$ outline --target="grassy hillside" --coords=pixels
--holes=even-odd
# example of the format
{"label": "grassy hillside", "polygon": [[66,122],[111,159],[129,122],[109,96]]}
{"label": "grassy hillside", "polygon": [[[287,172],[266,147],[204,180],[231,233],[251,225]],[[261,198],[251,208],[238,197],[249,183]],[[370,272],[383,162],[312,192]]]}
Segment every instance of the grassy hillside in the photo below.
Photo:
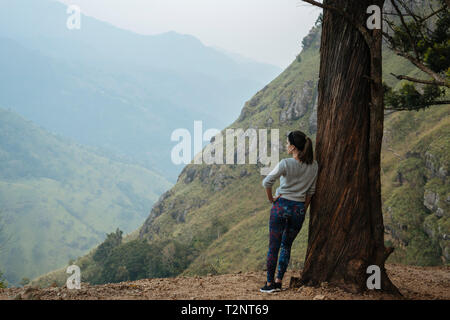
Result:
{"label": "grassy hillside", "polygon": [[24,277],[32,278],[65,265],[70,260],[83,255],[104,239],[106,233],[119,227],[127,232],[131,232],[140,225],[145,218],[145,214],[160,194],[172,185],[163,177],[143,168],[100,155],[95,151],[49,133],[14,113],[0,108],[0,216],[6,228],[8,241],[0,253],[0,268],[10,283],[16,284]]}
{"label": "grassy hillside", "polygon": [[[133,241],[158,245],[159,257],[145,260],[152,263],[160,259],[171,265],[187,264],[181,275],[199,275],[261,270],[265,268],[268,242],[268,224],[270,209],[261,181],[264,177],[260,173],[261,164],[211,165],[191,163],[184,168],[173,188],[163,194],[153,208],[144,224],[139,230],[139,239]],[[401,263],[424,264],[429,265],[447,263],[444,238],[448,231],[447,209],[442,202],[446,201],[449,190],[442,175],[438,182],[432,174],[411,187],[404,182],[403,189],[396,184],[394,177],[405,168],[412,174],[409,180],[413,184],[418,171],[427,171],[431,160],[435,172],[444,172],[448,166],[448,114],[450,105],[419,112],[397,112],[386,117],[382,164],[383,194],[386,228],[389,233],[386,238],[398,249],[391,259]],[[238,119],[227,128],[278,128],[280,132],[280,159],[288,156],[284,148],[285,135],[289,130],[299,129],[310,134],[315,140],[320,29],[314,28],[305,39],[303,50],[299,56],[285,71],[246,102]],[[414,74],[414,69],[410,64],[389,52],[384,53],[385,80],[391,85],[398,84],[388,73]],[[308,217],[293,245],[289,268],[297,268],[302,265],[306,249]],[[439,200],[434,211],[444,214],[440,217],[426,210],[424,203],[424,194],[429,194],[426,190],[439,194]],[[102,271],[102,266],[94,262],[90,256],[79,260],[89,272],[84,280],[89,282],[92,270]],[[41,284],[47,284],[56,279],[62,280],[66,277],[60,270],[39,279]],[[116,264],[116,268],[125,270],[122,280],[133,280],[125,261]],[[398,155],[406,160],[407,154],[413,154],[417,159],[413,166],[394,158]],[[148,269],[145,277],[156,277],[155,269]],[[408,243],[399,235],[400,231],[407,234]],[[121,249],[121,244],[111,251],[116,255]],[[427,160],[427,151],[434,156]]]}
{"label": "grassy hillside", "polygon": [[448,264],[450,260],[450,245],[449,241],[450,229],[450,186],[447,180],[450,157],[450,106],[431,107],[433,108],[426,111],[397,113],[387,119],[384,145],[382,157],[383,165],[383,172],[382,179],[385,220],[389,234],[387,238],[394,242],[397,248],[390,261],[421,265],[429,265]]}

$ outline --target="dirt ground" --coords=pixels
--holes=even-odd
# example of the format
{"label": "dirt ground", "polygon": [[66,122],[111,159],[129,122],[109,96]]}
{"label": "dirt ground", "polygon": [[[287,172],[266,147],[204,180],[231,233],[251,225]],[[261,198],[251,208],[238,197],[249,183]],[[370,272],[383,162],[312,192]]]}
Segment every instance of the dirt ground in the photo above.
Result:
{"label": "dirt ground", "polygon": [[[0,300],[15,299],[68,300],[98,300],[122,299],[181,300],[266,300],[282,299],[287,300],[350,300],[373,299],[399,299],[392,296],[378,292],[371,292],[363,294],[352,294],[339,289],[330,287],[325,284],[318,288],[304,287],[297,289],[288,289],[289,279],[293,276],[298,276],[298,272],[288,271],[285,275],[282,292],[272,293],[262,293],[258,291],[265,281],[266,273],[263,271],[199,277],[185,277],[154,279],[147,279],[129,282],[92,286],[82,282],[81,290],[68,290],[67,288],[53,287],[38,289],[32,287],[0,289]],[[386,269],[391,279],[400,290],[403,295],[402,299],[421,300],[443,299],[450,300],[450,266],[444,267],[421,267],[397,265],[387,265]]]}

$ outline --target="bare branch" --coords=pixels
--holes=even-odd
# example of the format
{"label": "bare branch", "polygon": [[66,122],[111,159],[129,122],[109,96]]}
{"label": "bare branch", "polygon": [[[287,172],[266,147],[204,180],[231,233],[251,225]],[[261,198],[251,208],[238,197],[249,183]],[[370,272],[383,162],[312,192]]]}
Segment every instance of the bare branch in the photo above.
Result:
{"label": "bare branch", "polygon": [[[407,15],[411,16],[416,22],[420,22],[419,21],[420,16],[416,15],[411,8],[410,9],[404,1],[400,1],[400,5],[404,8],[407,13]],[[406,14],[403,14],[403,16],[406,16]],[[392,3],[392,0],[391,1]]]}
{"label": "bare branch", "polygon": [[[388,16],[397,16],[395,17],[399,16],[398,13],[394,12],[383,12],[383,15]],[[411,16],[411,15],[407,13],[408,14],[404,14],[404,16]]]}
{"label": "bare branch", "polygon": [[397,75],[393,73],[390,73],[399,80],[407,80],[413,82],[425,84],[441,86],[446,86],[445,82],[439,82],[435,80],[428,80],[418,79],[407,76],[401,75]]}
{"label": "bare branch", "polygon": [[[395,24],[393,22],[385,18],[383,18],[383,20],[392,31],[393,32],[395,33],[395,28],[394,30]],[[392,37],[388,34],[383,33],[383,35],[387,36],[392,39]]]}
{"label": "bare branch", "polygon": [[401,22],[406,31],[408,35],[409,41],[412,46],[417,59],[419,59],[420,56],[419,56],[417,48],[414,40],[407,24],[405,20],[404,19],[403,15],[396,2],[396,0],[391,0],[392,5],[399,15]]}
{"label": "bare branch", "polygon": [[389,49],[394,50],[394,46],[395,46],[393,37],[388,34],[387,32],[382,32],[382,34],[385,38],[385,39],[388,43],[388,45]]}
{"label": "bare branch", "polygon": [[[405,17],[412,17],[416,23],[420,24],[424,24],[422,23],[429,18],[427,17],[422,17],[414,12],[411,8],[409,8],[405,1],[399,1],[400,5],[405,9],[406,13],[402,13],[402,16]],[[425,38],[425,36],[420,28],[418,31],[421,34],[422,38]],[[434,11],[434,8],[432,8],[431,3],[432,2],[429,3],[430,7],[430,11]],[[431,32],[426,25],[425,24],[425,29],[426,27],[427,31]]]}
{"label": "bare branch", "polygon": [[438,82],[443,83],[446,87],[450,87],[450,84],[447,82],[439,75],[427,67],[422,63],[421,62],[410,55],[409,54],[395,48],[391,49],[398,55],[403,57],[407,59],[417,67],[421,70],[429,75]]}
{"label": "bare branch", "polygon": [[429,105],[448,105],[446,104],[450,105],[450,100],[440,100],[438,101],[434,101]]}
{"label": "bare branch", "polygon": [[432,13],[427,16],[422,18],[420,21],[420,23],[422,23],[426,20],[427,20],[437,14],[447,9],[446,7],[443,7],[438,10]]}
{"label": "bare branch", "polygon": [[[392,108],[386,107],[385,110],[392,111],[409,111],[418,110],[424,107],[422,106],[418,107],[412,108]],[[428,104],[428,107],[432,106],[443,105],[450,105],[450,100],[436,100],[438,101],[433,101]]]}

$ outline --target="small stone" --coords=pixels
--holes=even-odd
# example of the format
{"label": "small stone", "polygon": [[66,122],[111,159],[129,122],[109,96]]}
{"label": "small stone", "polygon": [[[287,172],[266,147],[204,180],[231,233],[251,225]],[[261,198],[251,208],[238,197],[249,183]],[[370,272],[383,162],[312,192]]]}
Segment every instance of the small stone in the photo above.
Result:
{"label": "small stone", "polygon": [[323,295],[317,295],[312,299],[315,300],[325,300],[325,296]]}

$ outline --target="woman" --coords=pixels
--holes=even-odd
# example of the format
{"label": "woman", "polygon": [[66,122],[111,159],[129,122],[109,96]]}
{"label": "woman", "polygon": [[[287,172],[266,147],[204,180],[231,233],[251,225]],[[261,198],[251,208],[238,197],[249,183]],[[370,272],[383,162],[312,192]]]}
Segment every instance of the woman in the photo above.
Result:
{"label": "woman", "polygon": [[[267,256],[267,282],[259,291],[266,292],[280,291],[282,286],[282,279],[289,263],[291,246],[302,226],[308,206],[315,191],[318,169],[318,165],[313,155],[312,140],[300,131],[293,131],[288,134],[286,144],[287,153],[292,155],[292,158],[286,158],[281,160],[277,165],[264,179],[262,185],[265,187],[269,202],[273,203],[270,214],[269,229],[270,233],[269,244],[269,248]],[[274,200],[272,194],[272,186],[280,176],[280,186],[276,190],[276,199]],[[277,260],[278,258],[278,271],[276,280],[274,281]],[[281,251],[279,259],[278,254],[281,245]]]}

